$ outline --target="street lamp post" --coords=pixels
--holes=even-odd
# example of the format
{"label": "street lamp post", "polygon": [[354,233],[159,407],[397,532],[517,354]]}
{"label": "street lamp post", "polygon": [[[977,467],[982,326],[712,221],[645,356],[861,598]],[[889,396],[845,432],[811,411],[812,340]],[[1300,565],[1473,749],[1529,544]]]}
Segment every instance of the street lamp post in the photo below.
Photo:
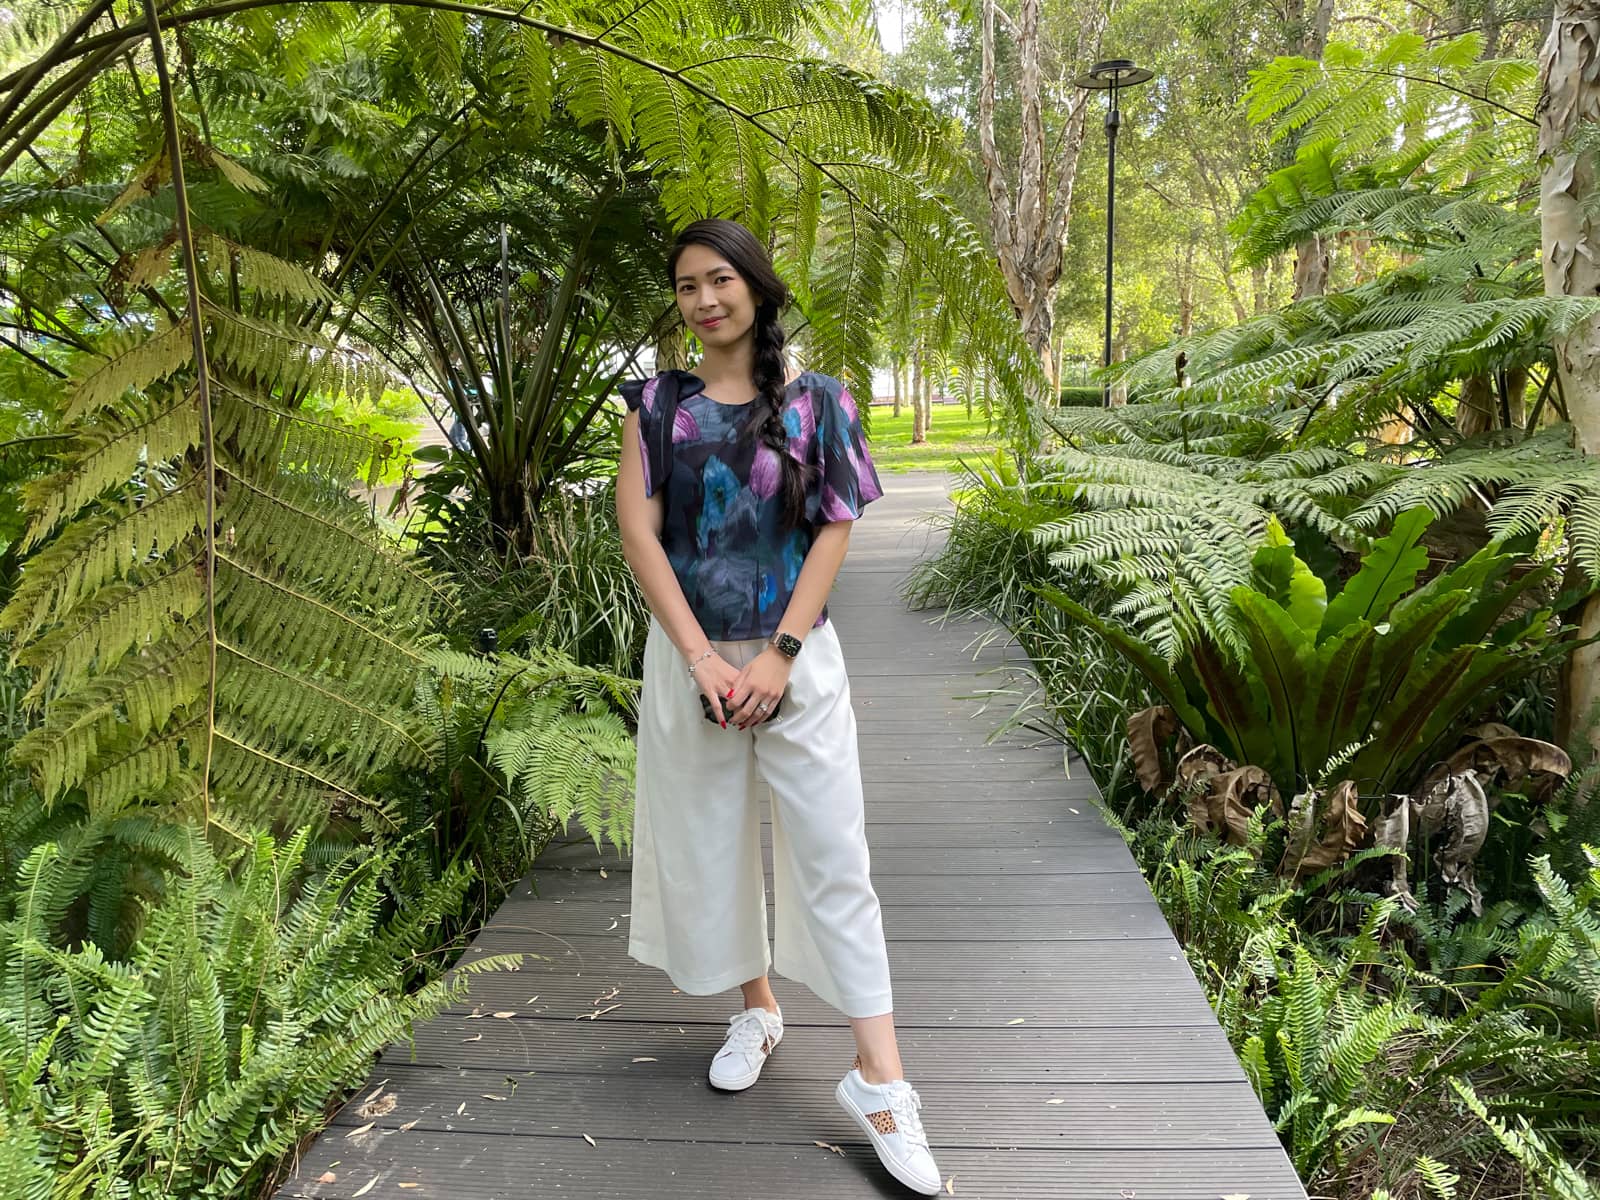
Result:
{"label": "street lamp post", "polygon": [[[1113,268],[1115,216],[1115,184],[1116,138],[1120,123],[1120,110],[1118,100],[1120,90],[1147,82],[1153,77],[1153,72],[1136,66],[1131,60],[1116,59],[1099,62],[1086,74],[1075,80],[1075,85],[1086,89],[1107,91],[1109,100],[1105,124],[1108,143],[1106,259],[1105,278],[1106,289],[1103,366],[1109,369],[1112,352]],[[1103,405],[1110,406],[1110,380],[1103,385]]]}

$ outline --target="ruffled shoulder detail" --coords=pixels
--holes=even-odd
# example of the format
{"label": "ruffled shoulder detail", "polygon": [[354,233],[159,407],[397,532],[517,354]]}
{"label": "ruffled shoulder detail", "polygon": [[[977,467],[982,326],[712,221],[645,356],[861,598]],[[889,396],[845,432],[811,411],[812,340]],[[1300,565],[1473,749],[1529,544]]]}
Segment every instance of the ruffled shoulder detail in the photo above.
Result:
{"label": "ruffled shoulder detail", "polygon": [[680,401],[703,391],[704,383],[699,377],[683,370],[671,369],[645,379],[624,381],[617,386],[629,410],[642,412],[651,417],[660,409],[660,400],[666,398],[662,391],[664,385]]}
{"label": "ruffled shoulder detail", "polygon": [[672,433],[678,407],[681,401],[704,390],[704,382],[690,372],[670,368],[647,379],[623,381],[618,388],[629,410],[639,412],[639,437],[644,473],[645,495],[654,495],[665,482],[672,465]]}

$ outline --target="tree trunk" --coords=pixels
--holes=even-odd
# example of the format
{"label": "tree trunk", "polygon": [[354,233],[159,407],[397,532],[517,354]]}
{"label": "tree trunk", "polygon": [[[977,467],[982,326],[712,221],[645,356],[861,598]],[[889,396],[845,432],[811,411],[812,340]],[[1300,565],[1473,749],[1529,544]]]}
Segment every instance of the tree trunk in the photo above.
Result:
{"label": "tree trunk", "polygon": [[681,324],[675,324],[655,345],[655,370],[662,371],[673,369],[688,369],[689,357],[686,328]]}
{"label": "tree trunk", "polygon": [[926,442],[926,415],[922,398],[923,378],[921,352],[917,351],[912,354],[911,376],[912,430],[912,445]]}
{"label": "tree trunk", "polygon": [[[1127,318],[1124,316],[1119,319],[1113,344],[1113,363],[1121,363],[1126,361],[1131,331]],[[1120,380],[1111,386],[1110,395],[1110,403],[1114,408],[1128,404],[1129,394],[1128,385],[1124,380]]]}
{"label": "tree trunk", "polygon": [[923,379],[924,393],[922,397],[923,415],[923,429],[925,438],[931,432],[933,419],[932,402],[937,386],[937,381],[934,372],[930,370],[925,370]]}
{"label": "tree trunk", "polygon": [[[1541,99],[1539,103],[1543,269],[1547,296],[1600,296],[1600,215],[1593,206],[1596,198],[1594,158],[1573,151],[1571,141],[1583,125],[1600,121],[1600,10],[1593,0],[1556,0],[1551,29],[1540,55]],[[1600,319],[1589,319],[1553,342],[1558,378],[1581,451],[1600,457]],[[1592,644],[1575,651],[1567,665],[1560,711],[1564,735],[1585,737],[1592,751],[1600,757],[1600,726],[1594,721],[1600,701],[1600,648]],[[1600,636],[1600,597],[1590,597],[1580,616],[1580,639]]]}
{"label": "tree trunk", "polygon": [[[1332,18],[1335,0],[1312,0],[1313,6],[1308,13],[1306,0],[1292,0],[1287,9],[1289,38],[1293,53],[1320,62],[1325,49]],[[1296,245],[1293,300],[1323,295],[1326,291],[1330,269],[1332,246],[1320,235],[1315,234]]]}
{"label": "tree trunk", "polygon": [[1484,375],[1475,375],[1462,379],[1457,407],[1455,424],[1459,433],[1466,438],[1500,427],[1497,400],[1492,378]]}
{"label": "tree trunk", "polygon": [[903,386],[902,382],[903,364],[899,359],[891,361],[891,368],[893,379],[893,416],[896,420],[902,416]]}
{"label": "tree trunk", "polygon": [[1187,338],[1193,333],[1195,302],[1195,271],[1196,239],[1192,237],[1188,240],[1184,253],[1177,256],[1176,269],[1178,288],[1180,337]]}
{"label": "tree trunk", "polygon": [[[1265,312],[1267,307],[1269,262],[1251,267],[1252,314],[1258,316]],[[1241,324],[1244,318],[1240,317]]]}
{"label": "tree trunk", "polygon": [[[994,0],[983,0],[981,20],[981,69],[979,107],[979,142],[997,259],[1028,345],[1032,348],[1052,389],[1056,384],[1051,342],[1053,312],[1063,263],[1073,191],[1091,93],[1076,88],[1065,106],[1065,125],[1058,139],[1046,136],[1042,95],[1045,78],[1040,27],[1042,0],[1019,0],[1012,22],[1018,57],[1016,89],[1022,119],[1014,189],[998,153],[994,132],[995,83]],[[1087,64],[1096,60],[1109,13],[1109,3],[1082,6],[1077,50]]]}

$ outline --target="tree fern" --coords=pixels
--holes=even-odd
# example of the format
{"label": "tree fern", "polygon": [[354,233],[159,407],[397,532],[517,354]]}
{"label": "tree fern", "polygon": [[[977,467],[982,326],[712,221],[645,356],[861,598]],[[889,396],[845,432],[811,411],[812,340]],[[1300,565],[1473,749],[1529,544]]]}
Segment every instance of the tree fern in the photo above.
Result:
{"label": "tree fern", "polygon": [[[62,406],[70,438],[57,453],[58,470],[29,486],[25,498],[32,520],[23,544],[35,550],[0,622],[14,639],[14,658],[36,675],[27,699],[38,719],[13,752],[34,771],[47,802],[81,786],[92,811],[106,817],[130,805],[161,803],[213,817],[224,830],[239,825],[220,811],[293,823],[325,821],[331,811],[381,812],[361,789],[379,761],[421,762],[424,752],[405,715],[425,633],[451,605],[448,591],[405,553],[384,543],[345,492],[383,453],[371,439],[298,412],[297,399],[310,387],[371,389],[380,378],[372,366],[317,332],[244,311],[327,293],[315,279],[288,263],[211,238],[209,260],[185,259],[202,306],[142,337],[113,327],[95,335],[64,385]],[[197,407],[193,321],[201,321],[210,382],[206,404]],[[124,206],[130,218],[157,201],[140,198]]]}

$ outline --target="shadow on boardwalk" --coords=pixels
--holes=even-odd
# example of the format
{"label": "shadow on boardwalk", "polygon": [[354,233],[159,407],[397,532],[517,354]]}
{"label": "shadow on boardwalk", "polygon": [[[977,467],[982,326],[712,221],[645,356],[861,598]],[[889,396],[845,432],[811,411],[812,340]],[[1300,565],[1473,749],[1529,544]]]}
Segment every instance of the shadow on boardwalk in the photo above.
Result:
{"label": "shadow on boardwalk", "polygon": [[[974,694],[1005,682],[1003,637],[974,657],[968,646],[986,627],[977,623],[936,625],[903,608],[895,584],[928,547],[918,513],[947,503],[942,476],[886,476],[887,493],[860,521],[830,607],[849,666],[858,721],[874,879],[883,905],[904,1061],[921,1095],[932,1145],[956,1196],[1149,1200],[1299,1200],[1305,1195],[1124,843],[1098,816],[1086,770],[1054,746],[1016,738],[984,745],[1000,718]],[[393,1046],[279,1195],[287,1197],[629,1197],[902,1197],[831,1094],[854,1053],[845,1021],[799,985],[774,977],[787,1032],[756,1088],[734,1097],[710,1090],[704,1074],[740,998],[677,995],[664,975],[627,959],[628,862],[577,837],[549,851],[466,953],[537,953],[522,971],[475,978],[468,1002],[417,1028],[415,1046]],[[377,1091],[386,1113],[363,1116],[356,1107]]]}

